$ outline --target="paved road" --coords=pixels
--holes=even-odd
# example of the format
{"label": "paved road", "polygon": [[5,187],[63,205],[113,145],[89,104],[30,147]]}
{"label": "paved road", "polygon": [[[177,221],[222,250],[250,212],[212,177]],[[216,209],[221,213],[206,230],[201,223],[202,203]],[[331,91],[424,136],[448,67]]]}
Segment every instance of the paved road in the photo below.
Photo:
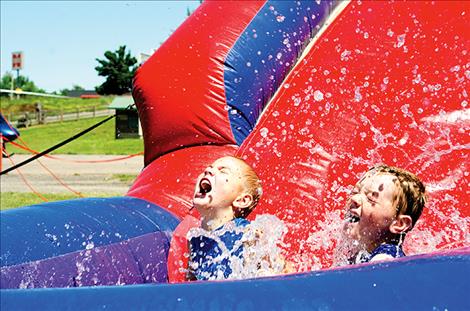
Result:
{"label": "paved road", "polygon": [[[69,162],[72,160],[100,160],[113,159],[122,156],[112,155],[56,155],[65,160],[56,160],[43,157],[39,161],[73,189],[85,194],[90,193],[110,193],[118,195],[122,195],[127,192],[132,182],[124,182],[120,181],[116,178],[116,174],[135,175],[139,174],[143,167],[143,156],[137,156],[129,159],[112,162],[94,163],[79,163]],[[33,161],[19,169],[30,184],[40,193],[70,193],[70,191],[63,186],[46,171],[37,161]],[[0,180],[1,192],[32,192],[24,183],[17,171],[13,171],[5,175],[1,175]],[[29,155],[13,155],[12,159],[16,164],[30,157]],[[12,166],[9,160],[4,158],[2,161],[2,170]]]}

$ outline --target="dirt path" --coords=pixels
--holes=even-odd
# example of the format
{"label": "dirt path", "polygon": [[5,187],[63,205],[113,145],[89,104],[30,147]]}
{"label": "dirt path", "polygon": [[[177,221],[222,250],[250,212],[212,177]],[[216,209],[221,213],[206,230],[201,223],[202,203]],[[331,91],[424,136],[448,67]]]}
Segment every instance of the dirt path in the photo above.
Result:
{"label": "dirt path", "polygon": [[[128,179],[139,174],[143,167],[143,156],[137,156],[129,159],[112,162],[90,163],[78,163],[70,161],[83,160],[106,160],[121,157],[117,155],[55,155],[63,160],[56,160],[43,157],[39,161],[57,176],[66,184],[74,190],[84,193],[101,193],[124,194],[128,191],[132,181],[120,181],[117,174],[121,174]],[[34,161],[24,166],[20,170],[30,184],[40,193],[70,193],[70,191],[62,185],[41,166],[38,161]],[[24,183],[17,171],[13,171],[5,175],[0,175],[1,192],[32,192]],[[15,164],[20,162],[30,157],[29,155],[13,155],[12,159]],[[12,166],[9,160],[4,158],[3,161],[2,170]]]}

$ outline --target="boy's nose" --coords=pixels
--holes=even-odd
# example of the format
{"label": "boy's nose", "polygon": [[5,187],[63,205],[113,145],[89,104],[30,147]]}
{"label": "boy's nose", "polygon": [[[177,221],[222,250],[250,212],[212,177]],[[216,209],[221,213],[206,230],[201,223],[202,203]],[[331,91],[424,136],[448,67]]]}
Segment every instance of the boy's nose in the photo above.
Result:
{"label": "boy's nose", "polygon": [[213,168],[211,167],[207,167],[204,172],[204,175],[208,175],[212,176],[214,175],[213,170]]}
{"label": "boy's nose", "polygon": [[350,209],[355,209],[359,208],[362,204],[362,195],[359,193],[352,195],[350,201],[351,199]]}

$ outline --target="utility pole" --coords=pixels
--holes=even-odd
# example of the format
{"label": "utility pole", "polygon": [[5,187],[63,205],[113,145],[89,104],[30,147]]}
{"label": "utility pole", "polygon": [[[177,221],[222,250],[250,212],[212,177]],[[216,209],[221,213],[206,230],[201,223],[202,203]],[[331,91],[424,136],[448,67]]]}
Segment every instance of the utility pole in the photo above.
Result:
{"label": "utility pole", "polygon": [[14,87],[14,79],[15,79],[13,74],[11,74],[11,90],[12,92],[10,94],[10,100],[12,100],[14,95],[13,93]]}

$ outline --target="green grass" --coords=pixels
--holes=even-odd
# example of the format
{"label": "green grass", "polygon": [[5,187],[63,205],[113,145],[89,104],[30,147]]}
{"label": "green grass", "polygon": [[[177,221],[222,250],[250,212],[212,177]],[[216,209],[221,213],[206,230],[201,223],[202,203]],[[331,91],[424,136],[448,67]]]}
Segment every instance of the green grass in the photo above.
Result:
{"label": "green grass", "polygon": [[129,184],[130,184],[136,179],[137,175],[133,174],[112,174],[110,178],[112,180],[117,180],[124,183]]}
{"label": "green grass", "polygon": [[13,114],[13,120],[20,116],[25,112],[35,114],[35,103],[41,103],[43,109],[47,111],[47,115],[51,116],[54,115],[59,115],[61,110],[64,113],[75,113],[78,107],[81,111],[92,111],[93,107],[94,107],[98,110],[107,108],[114,98],[114,96],[105,96],[98,98],[91,98],[87,99],[77,98],[52,98],[33,96],[25,96],[18,99],[9,100],[11,99],[3,95],[0,99],[1,112],[5,117],[9,118],[10,114]]}
{"label": "green grass", "polygon": [[[98,154],[113,155],[134,154],[143,151],[143,139],[115,139],[114,135],[115,127],[115,120],[112,119],[75,140],[55,150],[52,154]],[[32,149],[40,152],[68,138],[106,118],[107,117],[97,117],[99,118],[82,119],[82,120],[33,126],[26,128],[20,129],[21,139]],[[10,153],[14,152],[20,154],[30,154],[28,152],[16,147],[11,144],[7,144],[7,151]],[[16,142],[21,143],[18,138]]]}
{"label": "green grass", "polygon": [[[43,203],[43,200],[33,193],[9,192],[2,192],[0,200],[0,210],[5,210],[23,206],[36,204]],[[42,194],[49,202],[79,198],[76,194],[59,194]],[[86,197],[103,197],[122,196],[122,194],[102,193],[87,193],[83,195]]]}

